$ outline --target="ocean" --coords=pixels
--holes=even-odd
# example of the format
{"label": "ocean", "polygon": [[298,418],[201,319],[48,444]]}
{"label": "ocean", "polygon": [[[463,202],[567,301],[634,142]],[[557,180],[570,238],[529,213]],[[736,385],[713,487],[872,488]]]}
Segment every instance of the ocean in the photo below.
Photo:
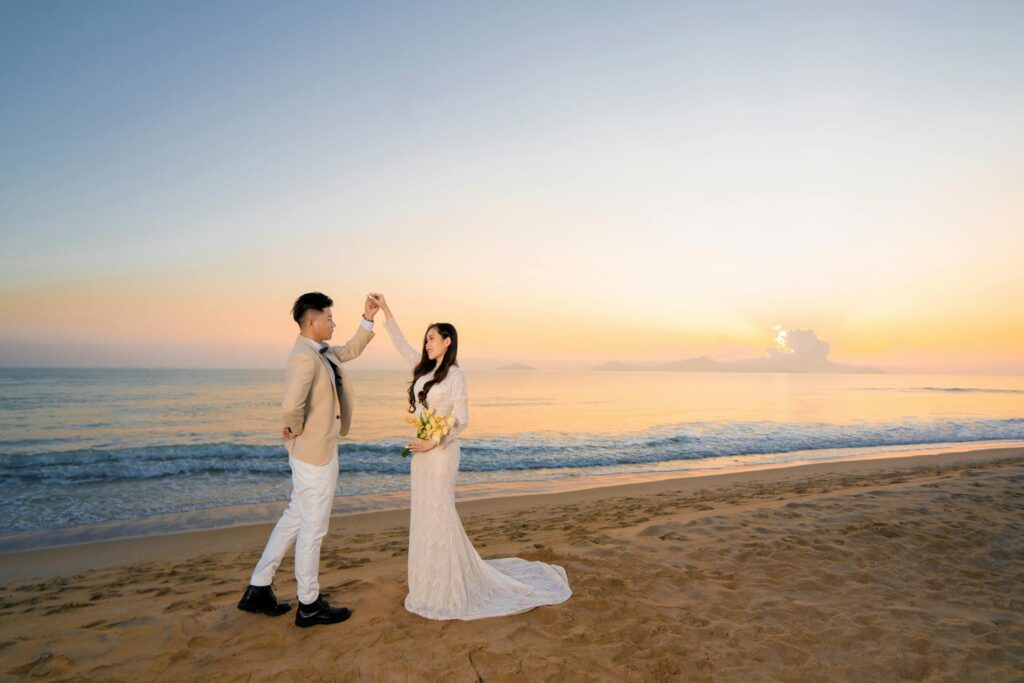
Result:
{"label": "ocean", "polygon": [[[499,492],[504,484],[633,473],[723,469],[755,456],[759,463],[838,458],[931,445],[1024,441],[1024,377],[862,374],[786,374],[752,373],[479,371],[468,368],[470,425],[463,434],[459,486],[486,485]],[[72,529],[124,520],[143,520],[164,515],[285,501],[291,491],[287,455],[279,439],[282,370],[76,369],[0,369],[0,488],[0,550],[18,547],[18,538],[30,532],[35,546],[50,532]],[[356,396],[353,428],[339,447],[340,478],[336,495],[362,501],[407,490],[410,462],[398,453],[412,433],[405,421],[407,372],[350,370]]]}

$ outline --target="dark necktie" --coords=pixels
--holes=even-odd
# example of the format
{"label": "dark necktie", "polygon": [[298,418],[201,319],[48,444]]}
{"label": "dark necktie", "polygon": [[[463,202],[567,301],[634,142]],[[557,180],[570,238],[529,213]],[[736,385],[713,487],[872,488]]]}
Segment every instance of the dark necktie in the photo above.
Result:
{"label": "dark necktie", "polygon": [[336,393],[340,404],[341,398],[341,393],[339,385],[340,381],[340,374],[337,366],[332,362],[330,358],[326,356],[326,352],[330,349],[330,345],[324,345],[319,350],[319,352],[328,363],[330,366],[334,374],[334,381]]}

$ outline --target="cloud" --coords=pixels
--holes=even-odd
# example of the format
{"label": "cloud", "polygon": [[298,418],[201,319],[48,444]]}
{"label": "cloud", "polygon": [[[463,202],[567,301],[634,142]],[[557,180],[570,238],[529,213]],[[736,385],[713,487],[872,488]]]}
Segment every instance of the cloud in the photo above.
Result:
{"label": "cloud", "polygon": [[794,368],[805,367],[818,367],[827,366],[829,362],[827,357],[830,350],[830,344],[822,339],[812,330],[801,329],[785,330],[775,325],[777,348],[768,348],[769,360]]}

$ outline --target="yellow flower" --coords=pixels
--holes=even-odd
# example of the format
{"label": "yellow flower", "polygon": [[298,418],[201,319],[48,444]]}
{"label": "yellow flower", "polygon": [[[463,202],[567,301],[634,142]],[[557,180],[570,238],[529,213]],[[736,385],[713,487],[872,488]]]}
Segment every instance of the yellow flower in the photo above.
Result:
{"label": "yellow flower", "polygon": [[[434,408],[425,408],[416,416],[406,416],[405,421],[416,426],[416,432],[419,439],[429,440],[438,446],[444,436],[448,435],[458,420],[452,415],[444,416],[437,415]],[[412,452],[407,448],[403,448],[401,454],[407,458]]]}

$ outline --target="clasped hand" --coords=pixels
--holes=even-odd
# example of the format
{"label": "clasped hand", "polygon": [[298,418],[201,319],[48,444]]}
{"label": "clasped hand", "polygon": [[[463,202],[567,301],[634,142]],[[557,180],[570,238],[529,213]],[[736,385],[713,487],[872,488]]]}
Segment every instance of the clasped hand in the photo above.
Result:
{"label": "clasped hand", "polygon": [[437,444],[430,440],[422,439],[417,438],[408,444],[408,448],[414,452],[425,452],[435,448]]}
{"label": "clasped hand", "polygon": [[367,297],[364,303],[364,319],[373,320],[377,312],[380,310],[381,306],[380,302],[376,297],[376,295],[371,293],[367,295]]}

